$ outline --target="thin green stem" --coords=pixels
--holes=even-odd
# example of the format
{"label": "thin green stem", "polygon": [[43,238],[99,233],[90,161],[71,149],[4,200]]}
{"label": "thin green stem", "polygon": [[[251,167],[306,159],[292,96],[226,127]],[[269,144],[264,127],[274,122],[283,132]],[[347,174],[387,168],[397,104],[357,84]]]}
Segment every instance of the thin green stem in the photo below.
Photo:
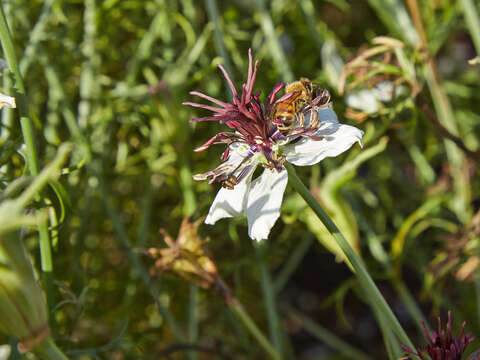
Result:
{"label": "thin green stem", "polygon": [[236,299],[232,299],[227,302],[230,309],[237,317],[243,324],[260,345],[270,357],[272,359],[277,360],[281,360],[282,358],[279,354],[273,347],[268,340],[256,325],[240,303]]}
{"label": "thin green stem", "polygon": [[126,250],[130,260],[137,271],[143,282],[150,290],[150,292],[155,301],[159,311],[171,328],[174,334],[179,341],[185,341],[185,337],[176,319],[170,311],[162,303],[160,297],[160,292],[157,285],[153,283],[151,283],[149,274],[139,259],[139,255],[132,250],[132,242],[126,230],[125,226],[110,199],[110,195],[103,177],[99,171],[93,168],[93,172],[100,178],[100,187],[103,200],[107,213],[110,218],[117,233],[120,241]]}
{"label": "thin green stem", "polygon": [[294,188],[304,199],[323,223],[352,265],[354,271],[360,283],[364,290],[369,296],[372,304],[386,319],[394,332],[402,343],[412,348],[414,348],[412,343],[373,281],[361,259],[357,255],[328,215],[298,177],[294,168],[291,164],[286,163],[286,167],[289,177],[289,182]]}
{"label": "thin green stem", "polygon": [[[37,176],[39,172],[39,168],[34,140],[34,130],[29,115],[28,103],[25,90],[14,47],[12,38],[9,31],[5,15],[3,9],[3,3],[0,2],[2,6],[0,17],[0,37],[4,54],[7,60],[8,65],[14,76],[16,93],[15,96],[19,114],[21,127],[27,154],[27,163],[29,171],[32,176]],[[42,222],[38,227],[40,245],[41,261],[41,267],[44,274],[48,273],[52,273],[53,269],[50,239],[48,231],[48,224]],[[50,309],[52,307],[53,299],[52,287],[50,283],[52,277],[45,275],[47,294],[47,302]],[[42,201],[41,195],[37,193],[36,201]]]}
{"label": "thin green stem", "polygon": [[231,63],[225,46],[224,39],[220,25],[220,18],[217,4],[216,0],[206,0],[206,6],[209,20],[214,24],[214,43],[216,51],[223,59],[223,65],[229,74],[233,81],[234,81]]}
{"label": "thin green stem", "polygon": [[480,269],[476,269],[478,270],[474,273],[474,282],[476,298],[477,310],[477,319],[479,327],[480,325]]}
{"label": "thin green stem", "polygon": [[[14,110],[7,106],[5,106],[2,110],[0,133],[0,137],[4,140],[8,139],[11,135],[14,124]],[[7,68],[3,72],[3,82],[2,87],[4,92],[8,94],[12,93],[13,83],[10,72]]]}
{"label": "thin green stem", "polygon": [[285,285],[302,260],[305,255],[310,248],[314,241],[314,236],[309,232],[295,247],[276,278],[273,282],[273,286],[275,293],[278,293]]}
{"label": "thin green stem", "polygon": [[46,29],[53,5],[56,0],[45,0],[42,11],[38,19],[29,36],[29,41],[19,65],[21,73],[26,74],[30,66],[37,57],[38,52],[38,48],[41,41],[45,36]]}
{"label": "thin green stem", "polygon": [[420,321],[421,320],[423,321],[426,327],[429,332],[431,331],[430,327],[422,311],[415,300],[411,293],[402,280],[394,281],[394,285],[403,302],[413,319],[418,329],[420,334],[423,334],[423,328]]}
{"label": "thin green stem", "polygon": [[277,66],[279,71],[282,75],[285,81],[289,82],[293,81],[294,77],[287,59],[288,58],[282,48],[275,32],[275,28],[271,17],[266,4],[265,0],[258,0],[256,3],[259,12],[260,18],[260,24],[265,35],[267,44],[269,48],[269,52]]}
{"label": "thin green stem", "polygon": [[467,27],[470,32],[476,50],[478,55],[480,55],[480,19],[474,3],[472,0],[459,0],[462,7]]}
{"label": "thin green stem", "polygon": [[0,37],[4,54],[6,58],[8,65],[14,76],[16,93],[15,95],[17,107],[19,112],[22,131],[27,149],[27,158],[29,170],[32,176],[38,175],[39,169],[36,154],[36,150],[34,142],[34,133],[31,121],[29,117],[29,111],[22,77],[19,69],[12,38],[9,31],[2,4],[2,9],[0,19]]}
{"label": "thin green stem", "polygon": [[[195,344],[198,339],[198,315],[197,311],[198,293],[198,287],[192,283],[190,286],[189,306],[189,310],[188,314],[189,318],[188,331],[188,339],[190,343]],[[191,360],[196,360],[198,355],[193,351],[189,351],[188,355]]]}
{"label": "thin green stem", "polygon": [[267,242],[257,243],[255,247],[257,252],[258,266],[260,274],[260,280],[268,322],[271,339],[274,346],[277,351],[281,352],[282,348],[282,333],[275,298],[275,293],[267,264],[266,255],[265,257]]}
{"label": "thin green stem", "polygon": [[316,323],[290,306],[286,306],[287,313],[294,319],[299,322],[304,329],[313,336],[339,352],[349,359],[364,360],[369,360],[372,358],[360,350],[347,343],[325,328]]}

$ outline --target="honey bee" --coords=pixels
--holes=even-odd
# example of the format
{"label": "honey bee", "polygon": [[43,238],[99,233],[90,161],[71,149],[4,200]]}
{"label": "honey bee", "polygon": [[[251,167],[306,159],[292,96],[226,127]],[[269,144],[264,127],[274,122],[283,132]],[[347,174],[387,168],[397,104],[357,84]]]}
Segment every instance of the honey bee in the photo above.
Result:
{"label": "honey bee", "polygon": [[275,104],[272,110],[272,118],[274,123],[280,131],[286,131],[296,127],[302,127],[304,123],[304,117],[301,111],[305,106],[312,103],[313,93],[313,86],[311,81],[306,78],[301,78],[300,80],[289,84],[285,87],[286,96],[278,100]]}

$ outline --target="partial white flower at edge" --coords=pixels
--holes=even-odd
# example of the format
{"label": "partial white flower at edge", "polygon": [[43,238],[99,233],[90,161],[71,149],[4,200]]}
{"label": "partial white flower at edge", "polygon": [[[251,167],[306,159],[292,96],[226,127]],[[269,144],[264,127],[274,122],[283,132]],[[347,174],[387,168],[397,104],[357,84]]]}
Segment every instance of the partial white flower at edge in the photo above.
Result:
{"label": "partial white flower at edge", "polygon": [[[211,206],[205,223],[212,225],[222,218],[239,217],[245,212],[247,217],[249,237],[258,241],[268,238],[271,229],[280,215],[280,209],[288,179],[287,171],[284,167],[281,171],[265,169],[261,175],[252,180],[255,168],[262,163],[262,157],[256,157],[251,164],[248,175],[244,177],[233,189],[221,188],[217,194]],[[315,135],[323,139],[315,140],[303,138],[297,142],[278,146],[278,154],[284,156],[288,162],[298,166],[307,166],[316,164],[325,158],[338,156],[357,142],[363,147],[362,137],[364,132],[355,127],[339,123],[335,111],[331,107],[318,111],[321,123]],[[235,148],[231,148],[229,163],[236,167],[244,158]]]}
{"label": "partial white flower at edge", "polygon": [[395,90],[393,81],[383,81],[371,88],[352,91],[346,96],[346,104],[350,107],[354,109],[360,110],[367,114],[374,114],[378,112],[380,108],[378,102],[385,103],[392,101],[394,89],[397,95],[404,91],[405,87],[399,86]]}
{"label": "partial white flower at edge", "polygon": [[5,106],[7,106],[11,108],[16,108],[15,98],[0,93],[0,109],[4,107]]}
{"label": "partial white flower at edge", "polygon": [[5,345],[0,345],[0,360],[6,360],[9,358],[11,351],[11,346],[7,344],[3,344]]}

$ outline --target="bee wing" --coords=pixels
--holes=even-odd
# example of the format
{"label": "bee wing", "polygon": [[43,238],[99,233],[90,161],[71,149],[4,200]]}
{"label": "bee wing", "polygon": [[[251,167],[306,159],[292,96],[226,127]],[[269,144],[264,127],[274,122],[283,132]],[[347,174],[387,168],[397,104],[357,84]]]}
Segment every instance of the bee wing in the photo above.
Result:
{"label": "bee wing", "polygon": [[288,103],[292,103],[303,93],[300,91],[294,91],[287,93],[277,100],[275,103],[281,103],[279,102]]}

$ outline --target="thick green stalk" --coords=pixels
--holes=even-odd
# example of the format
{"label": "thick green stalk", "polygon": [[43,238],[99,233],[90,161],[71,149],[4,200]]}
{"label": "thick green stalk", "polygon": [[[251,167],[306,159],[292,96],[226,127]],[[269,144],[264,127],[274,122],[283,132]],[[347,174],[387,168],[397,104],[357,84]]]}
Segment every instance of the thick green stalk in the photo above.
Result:
{"label": "thick green stalk", "polygon": [[[10,69],[14,75],[16,92],[15,96],[19,114],[21,127],[27,153],[27,163],[29,171],[32,176],[38,176],[39,170],[36,149],[34,141],[34,133],[32,123],[30,119],[27,99],[21,74],[19,69],[12,38],[9,31],[3,8],[3,3],[0,3],[2,6],[0,17],[0,37],[4,54]],[[41,263],[41,267],[45,277],[47,294],[47,302],[50,308],[53,301],[53,296],[51,283],[51,274],[53,270],[50,240],[48,230],[48,224],[42,222],[38,227],[40,243]],[[35,199],[41,201],[42,199],[39,193]]]}
{"label": "thick green stalk", "polygon": [[96,13],[97,11],[96,0],[84,0],[84,37],[82,47],[82,52],[85,58],[85,60],[82,66],[82,71],[80,77],[80,100],[78,110],[78,124],[83,129],[88,126],[88,120],[91,114],[94,99],[98,96],[100,87],[97,79],[98,69],[100,65],[100,58],[96,51],[95,42],[97,34]]}
{"label": "thick green stalk", "polygon": [[50,338],[46,340],[33,351],[42,359],[45,360],[68,360],[68,357],[65,355],[63,353],[55,344],[51,338]]}
{"label": "thick green stalk", "polygon": [[237,317],[243,324],[258,343],[265,351],[269,355],[271,359],[277,360],[281,360],[282,358],[276,350],[275,350],[267,339],[256,325],[251,318],[246,312],[241,304],[235,299],[232,299],[227,303],[230,309]]}
{"label": "thick green stalk", "polygon": [[289,177],[289,182],[294,188],[304,199],[316,214],[328,230],[347,258],[350,262],[361,285],[370,298],[373,307],[385,317],[392,329],[402,343],[414,349],[414,347],[412,343],[373,281],[361,259],[357,255],[328,215],[298,177],[294,168],[291,164],[286,163],[286,167]]}

